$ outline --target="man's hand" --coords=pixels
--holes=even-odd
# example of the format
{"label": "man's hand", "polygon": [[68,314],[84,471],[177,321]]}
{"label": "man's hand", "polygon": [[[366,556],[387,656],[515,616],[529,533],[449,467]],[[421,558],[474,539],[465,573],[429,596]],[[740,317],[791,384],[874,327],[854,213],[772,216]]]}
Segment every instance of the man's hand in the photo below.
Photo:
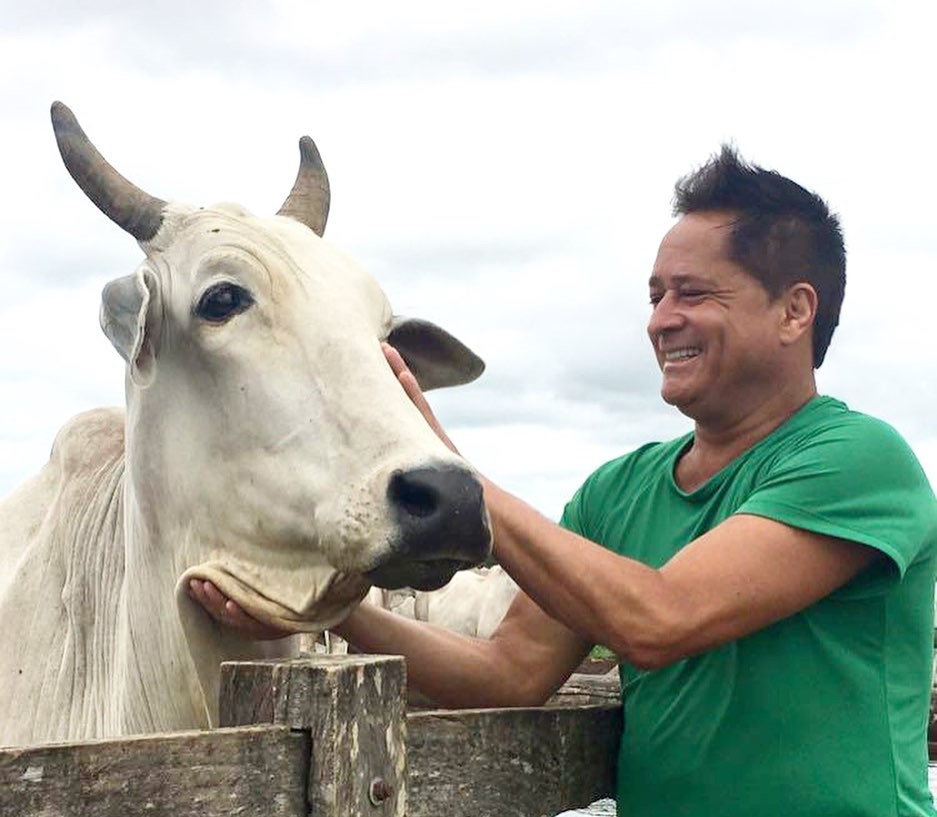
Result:
{"label": "man's hand", "polygon": [[265,624],[246,613],[237,603],[223,595],[219,589],[210,581],[194,579],[189,582],[189,596],[201,605],[212,618],[219,623],[231,628],[244,637],[256,640],[272,640],[290,636],[290,632]]}
{"label": "man's hand", "polygon": [[423,416],[432,429],[447,447],[455,453],[459,453],[435,416],[424,395],[416,378],[407,366],[399,352],[388,343],[382,341],[381,348],[395,376],[406,394]]}

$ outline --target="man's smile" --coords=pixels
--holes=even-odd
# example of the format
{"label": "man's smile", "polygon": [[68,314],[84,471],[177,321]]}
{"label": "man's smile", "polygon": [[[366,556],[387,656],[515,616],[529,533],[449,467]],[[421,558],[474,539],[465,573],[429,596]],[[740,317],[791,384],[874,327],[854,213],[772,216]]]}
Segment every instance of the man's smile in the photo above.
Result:
{"label": "man's smile", "polygon": [[697,357],[702,353],[701,347],[695,346],[686,346],[661,352],[662,366],[665,369],[675,365],[680,364]]}

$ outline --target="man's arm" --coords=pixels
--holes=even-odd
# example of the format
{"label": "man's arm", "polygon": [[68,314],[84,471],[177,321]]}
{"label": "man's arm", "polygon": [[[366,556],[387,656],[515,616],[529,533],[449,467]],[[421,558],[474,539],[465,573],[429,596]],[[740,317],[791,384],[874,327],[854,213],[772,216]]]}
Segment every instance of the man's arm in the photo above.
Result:
{"label": "man's arm", "polygon": [[[540,705],[561,686],[588,653],[591,644],[548,616],[521,591],[517,595],[501,624],[489,640],[474,638],[401,616],[364,602],[334,631],[363,652],[402,655],[407,658],[408,682],[440,705],[457,708]],[[190,593],[212,617],[249,637],[264,639],[281,637],[287,634],[263,624],[250,616],[209,582],[194,581],[190,583]]]}
{"label": "man's arm", "polygon": [[401,654],[407,659],[408,682],[437,703],[453,708],[540,705],[557,690],[587,655],[592,644],[548,616],[521,591],[516,596],[504,619],[490,639],[481,639],[453,632],[431,624],[412,620],[366,603],[361,604],[335,631],[363,652]]}
{"label": "man's arm", "polygon": [[735,515],[686,546],[659,570],[613,553],[550,522],[521,501],[485,481],[486,500],[492,517],[498,561],[546,612],[587,639],[607,646],[633,665],[650,670],[742,637],[808,607],[850,580],[882,555],[873,548],[795,528],[769,519],[748,515]]}

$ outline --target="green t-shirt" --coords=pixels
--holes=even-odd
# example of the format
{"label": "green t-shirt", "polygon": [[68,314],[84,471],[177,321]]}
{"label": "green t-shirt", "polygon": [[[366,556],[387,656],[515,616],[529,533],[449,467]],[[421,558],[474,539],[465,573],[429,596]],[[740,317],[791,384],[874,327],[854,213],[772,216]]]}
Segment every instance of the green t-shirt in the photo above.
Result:
{"label": "green t-shirt", "polygon": [[871,546],[888,557],[818,603],[758,632],[652,672],[621,663],[626,721],[619,754],[617,791],[620,814],[629,817],[806,817],[935,815],[927,785],[926,731],[931,687],[935,561],[937,554],[937,503],[921,467],[902,438],[885,423],[851,411],[834,399],[820,396],[695,491],[683,492],[673,480],[675,462],[692,441],[692,434],[668,443],[652,444],[600,467],[582,486],[565,509],[561,524],[612,550],[658,568],[679,550],[732,514],[752,514]]}

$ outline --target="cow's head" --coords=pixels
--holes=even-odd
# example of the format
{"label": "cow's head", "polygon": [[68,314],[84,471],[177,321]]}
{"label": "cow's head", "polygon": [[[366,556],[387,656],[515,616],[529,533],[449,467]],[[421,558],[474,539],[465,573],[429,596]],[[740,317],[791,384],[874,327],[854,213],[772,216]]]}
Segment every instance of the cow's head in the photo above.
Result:
{"label": "cow's head", "polygon": [[64,163],[87,196],[109,217],[138,240],[147,257],[132,275],[113,281],[103,290],[102,328],[127,363],[127,461],[135,503],[152,509],[169,525],[184,523],[186,544],[175,558],[180,572],[211,579],[255,615],[297,629],[330,624],[366,591],[368,580],[382,587],[414,586],[425,590],[444,584],[456,570],[479,563],[489,552],[490,536],[480,485],[469,467],[440,443],[399,387],[383,357],[379,342],[386,339],[398,348],[425,389],[465,383],[482,373],[482,361],[448,333],[428,322],[397,318],[373,277],[322,238],[329,205],[328,179],[316,148],[307,136],[300,143],[302,164],[293,189],[277,216],[258,219],[234,204],[198,209],[155,199],[129,183],[102,159],[65,106],[56,102],[51,113]]}

